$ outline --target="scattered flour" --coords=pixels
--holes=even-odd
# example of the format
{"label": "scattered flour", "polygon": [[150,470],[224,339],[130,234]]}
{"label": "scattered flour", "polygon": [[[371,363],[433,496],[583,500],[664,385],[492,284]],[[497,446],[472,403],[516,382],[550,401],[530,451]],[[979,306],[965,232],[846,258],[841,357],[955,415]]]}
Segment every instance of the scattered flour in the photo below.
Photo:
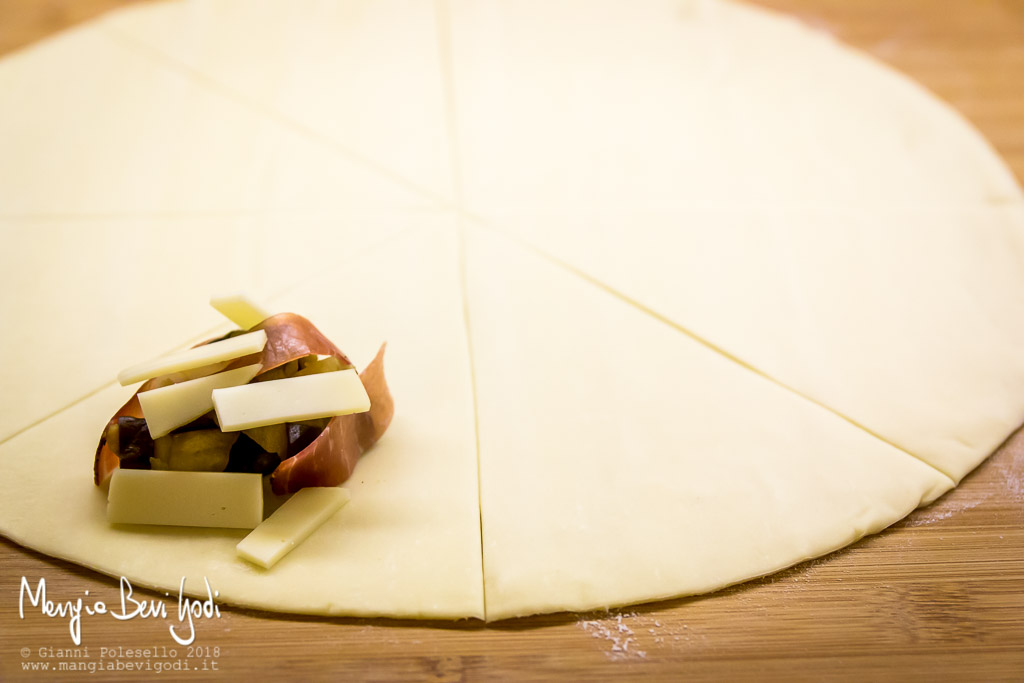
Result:
{"label": "scattered flour", "polygon": [[992,494],[988,492],[971,496],[959,495],[962,491],[955,491],[941,502],[918,511],[907,521],[906,526],[911,527],[926,526],[948,518],[976,507],[990,498]]}
{"label": "scattered flour", "polygon": [[[989,500],[994,493],[991,487],[981,490],[961,488],[950,493],[938,503],[916,512],[907,522],[906,526],[911,527],[924,526],[947,519],[957,514],[968,511]],[[992,463],[998,475],[1013,501],[1024,502],[1024,448],[1014,443],[1009,446],[1013,452],[1011,457],[1005,452]]]}
{"label": "scattered flour", "polygon": [[[632,611],[608,610],[581,615],[576,623],[578,628],[607,644],[605,655],[611,661],[644,660],[649,649],[689,647],[707,639],[699,627],[693,628],[686,624],[663,625],[662,621],[654,616]],[[990,486],[988,490],[961,490],[932,506],[915,512],[906,522],[907,526],[914,527],[932,524],[979,506],[994,495]],[[995,464],[996,470],[1013,500],[1024,503],[1024,446],[1014,448],[1014,456],[1001,458]],[[809,560],[802,565],[807,572],[829,561],[830,556]],[[794,582],[799,581],[805,572],[795,574],[787,572],[784,580]],[[761,580],[773,583],[780,575],[776,574]],[[1024,504],[1020,511],[1024,519]]]}
{"label": "scattered flour", "polygon": [[664,625],[660,618],[632,611],[628,612],[607,611],[582,615],[576,625],[593,637],[605,641],[608,645],[605,655],[609,659],[615,661],[645,659],[650,648],[684,647],[696,641],[703,641],[707,637],[692,630],[686,624]]}
{"label": "scattered flour", "polygon": [[593,638],[602,638],[610,643],[610,649],[605,653],[608,658],[613,660],[636,659],[646,658],[646,651],[639,648],[636,634],[624,619],[634,618],[638,616],[636,612],[619,613],[613,614],[609,612],[605,618],[582,619],[577,622],[578,626],[591,634]]}
{"label": "scattered flour", "polygon": [[1014,457],[1011,459],[1002,459],[997,463],[999,473],[1003,478],[1012,497],[1015,501],[1024,502],[1024,448],[1014,448]]}

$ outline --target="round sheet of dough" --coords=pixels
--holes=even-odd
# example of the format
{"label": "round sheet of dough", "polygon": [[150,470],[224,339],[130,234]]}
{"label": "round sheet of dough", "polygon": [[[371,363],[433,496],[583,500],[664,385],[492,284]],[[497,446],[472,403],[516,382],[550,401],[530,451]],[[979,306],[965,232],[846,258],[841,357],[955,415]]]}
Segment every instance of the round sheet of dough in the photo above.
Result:
{"label": "round sheet of dough", "polygon": [[[345,3],[182,0],[119,11],[0,61],[0,229],[14,249],[3,250],[0,430],[0,532],[26,546],[156,589],[203,594],[205,576],[225,603],[299,613],[498,619],[541,612],[593,609],[710,591],[817,557],[881,529],[952,488],[1024,420],[1024,197],[1000,159],[958,115],[910,81],[790,19],[725,1],[561,2],[363,0]],[[387,373],[397,405],[393,426],[346,483],[352,502],[269,572],[235,556],[240,531],[108,526],[103,493],[91,484],[91,461],[101,426],[131,392],[112,382],[121,368],[227,329],[204,300],[224,290],[249,290],[271,310],[303,313],[361,366],[387,340]]]}

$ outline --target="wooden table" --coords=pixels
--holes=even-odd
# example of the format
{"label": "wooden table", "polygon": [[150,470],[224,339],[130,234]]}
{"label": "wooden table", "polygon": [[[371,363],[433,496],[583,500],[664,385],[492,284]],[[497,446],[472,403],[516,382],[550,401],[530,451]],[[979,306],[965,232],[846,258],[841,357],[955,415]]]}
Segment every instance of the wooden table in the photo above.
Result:
{"label": "wooden table", "polygon": [[[114,580],[0,541],[0,678],[53,679],[58,662],[99,661],[102,648],[158,648],[148,656],[106,652],[106,660],[154,667],[187,661],[190,679],[289,676],[305,679],[388,679],[414,677],[442,681],[581,676],[743,679],[1024,680],[1024,436],[1017,435],[951,493],[886,531],[829,556],[719,593],[595,615],[559,614],[492,624],[308,618],[221,608],[221,618],[197,625],[196,650],[174,645],[163,620],[83,618],[83,645],[89,648],[90,660],[71,660],[55,650],[72,647],[66,619],[46,618],[33,611],[20,620],[17,605],[21,577],[46,578],[50,596],[64,600],[88,596],[116,603],[119,593]],[[910,74],[958,109],[986,135],[1021,180],[1024,176],[1024,0],[757,0],[759,4],[794,14]],[[0,0],[0,54],[125,2],[114,0]],[[31,662],[50,664],[49,673],[22,671]],[[124,678],[129,674],[115,671],[92,674],[91,679]],[[80,681],[85,673],[63,673],[57,677]],[[174,624],[175,603],[165,599]]]}

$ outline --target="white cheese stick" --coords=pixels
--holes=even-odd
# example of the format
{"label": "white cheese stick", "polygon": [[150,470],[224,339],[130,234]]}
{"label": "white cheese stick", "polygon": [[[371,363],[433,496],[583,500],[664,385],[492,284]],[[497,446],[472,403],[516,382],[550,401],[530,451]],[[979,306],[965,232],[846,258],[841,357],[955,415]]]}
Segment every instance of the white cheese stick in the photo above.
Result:
{"label": "white cheese stick", "polygon": [[269,381],[215,390],[212,394],[218,421],[223,431],[235,431],[284,422],[292,422],[369,411],[370,400],[355,369],[338,371]]}
{"label": "white cheese stick", "polygon": [[112,474],[108,496],[107,516],[108,522],[118,524],[144,524],[253,529],[261,523],[263,512],[262,476],[258,474],[239,473],[119,469]]}
{"label": "white cheese stick", "polygon": [[309,487],[300,490],[257,527],[236,546],[236,551],[242,558],[268,569],[305,540],[318,528],[350,500],[349,490],[335,487]]}
{"label": "white cheese stick", "polygon": [[166,374],[195,368],[260,352],[264,347],[267,340],[266,333],[262,330],[253,332],[160,357],[123,370],[118,376],[118,380],[122,386]]}
{"label": "white cheese stick", "polygon": [[270,316],[268,312],[244,294],[236,294],[210,298],[210,305],[232,322],[242,329],[248,329],[258,324]]}
{"label": "white cheese stick", "polygon": [[138,398],[152,438],[156,439],[169,433],[173,430],[192,421],[213,409],[212,392],[217,389],[246,384],[261,370],[261,364],[255,364],[139,393]]}

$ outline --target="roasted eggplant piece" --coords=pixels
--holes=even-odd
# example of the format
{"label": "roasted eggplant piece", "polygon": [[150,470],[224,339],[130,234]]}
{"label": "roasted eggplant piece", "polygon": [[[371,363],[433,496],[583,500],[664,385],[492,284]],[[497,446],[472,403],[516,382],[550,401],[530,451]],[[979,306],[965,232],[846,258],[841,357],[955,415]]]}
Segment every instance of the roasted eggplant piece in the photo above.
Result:
{"label": "roasted eggplant piece", "polygon": [[131,469],[143,469],[148,467],[148,462],[154,451],[154,441],[150,436],[146,419],[127,416],[123,416],[108,425],[106,436],[108,446],[118,457],[120,467]]}
{"label": "roasted eggplant piece", "polygon": [[167,435],[156,440],[153,456],[150,460],[151,469],[164,470],[223,472],[228,467],[231,448],[240,435],[236,432],[222,432],[218,429],[204,429]]}

